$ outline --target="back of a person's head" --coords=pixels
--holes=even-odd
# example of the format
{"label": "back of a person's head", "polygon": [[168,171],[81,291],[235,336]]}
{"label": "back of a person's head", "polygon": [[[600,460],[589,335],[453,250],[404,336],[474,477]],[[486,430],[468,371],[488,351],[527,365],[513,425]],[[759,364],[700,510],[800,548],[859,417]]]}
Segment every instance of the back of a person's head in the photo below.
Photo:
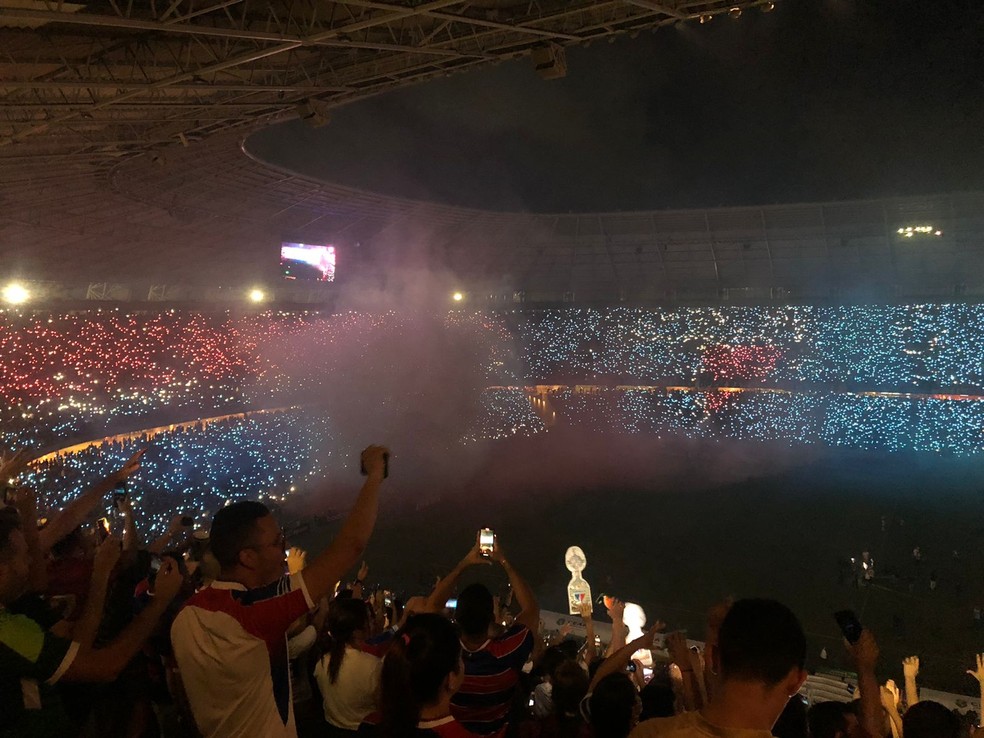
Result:
{"label": "back of a person's head", "polygon": [[577,662],[565,659],[554,668],[552,676],[553,687],[552,685],[551,697],[555,713],[562,717],[577,715],[579,706],[587,691],[589,685],[586,673]]}
{"label": "back of a person's head", "polygon": [[70,533],[56,542],[51,549],[52,556],[56,559],[64,558],[72,555],[83,548],[83,537],[85,533],[82,526],[78,526]]}
{"label": "back of a person's head", "polygon": [[364,601],[353,598],[334,599],[329,605],[325,625],[331,637],[330,659],[328,666],[329,680],[332,684],[336,682],[344,658],[345,648],[357,631],[367,631],[369,624],[369,610],[367,605]]}
{"label": "back of a person's head", "polygon": [[7,505],[0,507],[0,561],[7,561],[12,557],[14,552],[13,545],[13,535],[15,531],[20,530],[20,517],[16,508]]}
{"label": "back of a person's head", "polygon": [[675,713],[675,695],[669,679],[662,679],[652,678],[640,692],[641,708],[640,721],[647,720],[653,718],[672,717]]}
{"label": "back of a person's head", "polygon": [[560,646],[555,645],[547,648],[544,652],[539,664],[539,670],[543,677],[552,679],[554,672],[559,665],[569,659],[565,652]]}
{"label": "back of a person's head", "polygon": [[809,732],[807,714],[807,704],[804,698],[797,694],[788,700],[785,707],[773,727],[771,733],[776,738],[808,738]]}
{"label": "back of a person's head", "polygon": [[777,685],[794,669],[803,669],[806,656],[806,641],[804,632],[794,613],[778,601],[763,599],[744,599],[734,603],[721,625],[718,640],[718,651],[722,678],[761,682],[769,686]]}
{"label": "back of a person's head", "polygon": [[595,738],[626,738],[633,726],[633,715],[638,697],[635,685],[627,674],[620,672],[605,677],[599,681],[592,693],[589,703],[590,723],[594,731]]}
{"label": "back of a person's head", "polygon": [[809,733],[812,738],[838,738],[838,734],[845,736],[849,728],[847,717],[853,710],[852,704],[832,701],[816,703],[808,710],[807,717]]}
{"label": "back of a person's head", "polygon": [[234,567],[239,564],[239,553],[253,542],[256,532],[256,522],[270,514],[269,509],[261,503],[254,501],[241,501],[222,508],[214,515],[210,531],[210,550],[223,569]]}
{"label": "back of a person's head", "polygon": [[961,720],[942,704],[931,701],[921,701],[908,709],[903,716],[903,735],[907,738],[959,738],[967,733],[962,729]]}
{"label": "back of a person's head", "polygon": [[479,583],[474,583],[464,588],[458,596],[455,612],[455,619],[464,634],[470,636],[479,637],[487,634],[494,618],[494,601],[491,592],[483,585]]}
{"label": "back of a person's head", "polygon": [[411,616],[403,628],[394,636],[394,640],[383,661],[380,682],[380,707],[382,735],[393,738],[412,735],[419,718],[421,707],[438,699],[442,686],[450,674],[459,672],[461,668],[461,645],[458,632],[454,625],[441,615],[429,613]]}

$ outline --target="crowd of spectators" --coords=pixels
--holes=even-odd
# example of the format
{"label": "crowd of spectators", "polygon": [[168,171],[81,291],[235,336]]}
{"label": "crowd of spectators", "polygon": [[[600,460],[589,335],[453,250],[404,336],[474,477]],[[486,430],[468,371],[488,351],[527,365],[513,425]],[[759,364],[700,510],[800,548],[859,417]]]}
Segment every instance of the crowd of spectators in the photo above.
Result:
{"label": "crowd of spectators", "polygon": [[325,416],[300,410],[264,413],[162,430],[150,438],[141,433],[37,462],[23,477],[37,492],[40,515],[63,507],[83,490],[90,480],[104,478],[142,447],[147,449],[140,478],[130,489],[141,529],[153,535],[162,533],[176,512],[195,510],[196,523],[209,512],[228,502],[262,496],[279,502],[296,487],[323,473],[333,435],[330,422]]}
{"label": "crowd of spectators", "polygon": [[[387,449],[373,445],[362,453],[363,486],[337,533],[315,557],[291,546],[272,510],[256,500],[240,500],[216,510],[207,529],[180,515],[155,541],[144,541],[125,487],[145,462],[139,451],[76,498],[39,521],[35,491],[25,484],[6,490],[0,524],[0,736],[203,736],[208,738],[312,736],[598,738],[970,738],[976,721],[918,696],[919,658],[904,660],[904,691],[878,678],[879,652],[874,633],[854,621],[844,626],[845,646],[856,671],[854,701],[808,703],[801,695],[806,679],[806,638],[797,617],[783,604],[762,598],[720,603],[709,610],[705,640],[696,647],[681,630],[662,636],[663,622],[640,623],[617,598],[603,597],[612,635],[607,643],[595,637],[593,603],[579,605],[585,638],[545,630],[537,597],[508,556],[507,542],[478,537],[461,560],[427,592],[403,598],[368,584],[369,567],[361,560],[375,528],[379,500],[389,469]],[[499,567],[509,580],[507,593],[499,598],[481,581],[459,584],[488,567]],[[109,498],[120,514],[121,536],[113,535],[91,515]],[[0,478],[20,479],[31,458],[22,452],[0,462]],[[984,653],[968,672],[984,690]]]}

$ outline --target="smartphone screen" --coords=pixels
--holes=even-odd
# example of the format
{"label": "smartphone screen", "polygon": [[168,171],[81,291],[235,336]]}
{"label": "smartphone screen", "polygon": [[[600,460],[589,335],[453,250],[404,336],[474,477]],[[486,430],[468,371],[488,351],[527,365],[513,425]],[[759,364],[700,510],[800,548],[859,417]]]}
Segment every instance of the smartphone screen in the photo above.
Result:
{"label": "smartphone screen", "polygon": [[863,627],[854,612],[850,610],[843,610],[835,613],[834,616],[844,636],[850,644],[857,643],[860,638]]}
{"label": "smartphone screen", "polygon": [[479,539],[479,545],[482,555],[486,556],[490,556],[493,550],[495,538],[493,529],[488,528],[484,528],[480,530]]}
{"label": "smartphone screen", "polygon": [[446,601],[445,607],[448,609],[455,609],[457,606],[457,599],[452,598]]}

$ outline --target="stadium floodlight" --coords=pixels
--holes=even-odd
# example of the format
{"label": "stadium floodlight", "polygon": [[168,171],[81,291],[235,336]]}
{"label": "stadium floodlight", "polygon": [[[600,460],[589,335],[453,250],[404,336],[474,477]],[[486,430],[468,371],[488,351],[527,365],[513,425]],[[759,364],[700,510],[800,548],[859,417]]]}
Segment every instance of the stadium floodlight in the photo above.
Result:
{"label": "stadium floodlight", "polygon": [[251,302],[256,303],[263,303],[266,299],[266,295],[263,290],[258,288],[253,288],[249,293],[249,298]]}
{"label": "stadium floodlight", "polygon": [[464,298],[463,292],[457,291],[452,294],[452,299],[456,302],[461,302]]}
{"label": "stadium floodlight", "polygon": [[9,304],[14,305],[22,304],[30,298],[30,293],[26,287],[16,282],[12,282],[5,286],[2,291],[2,295],[3,301]]}

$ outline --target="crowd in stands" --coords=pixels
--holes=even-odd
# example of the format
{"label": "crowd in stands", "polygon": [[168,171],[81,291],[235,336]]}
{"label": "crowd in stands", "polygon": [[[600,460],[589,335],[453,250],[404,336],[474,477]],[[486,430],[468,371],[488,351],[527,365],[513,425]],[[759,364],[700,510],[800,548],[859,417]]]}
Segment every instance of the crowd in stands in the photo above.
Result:
{"label": "crowd in stands", "polygon": [[[976,721],[919,696],[917,657],[904,660],[905,690],[879,680],[879,649],[874,633],[855,622],[845,625],[845,646],[857,673],[854,701],[807,703],[801,694],[806,679],[806,636],[795,614],[775,600],[749,599],[716,604],[708,613],[705,641],[698,647],[657,620],[638,634],[622,601],[603,598],[612,636],[606,644],[595,637],[593,603],[579,605],[586,638],[546,631],[535,594],[508,557],[508,541],[478,538],[457,564],[428,591],[401,600],[386,589],[371,589],[363,556],[375,528],[380,495],[388,477],[388,449],[371,445],[360,457],[365,480],[340,529],[316,557],[292,547],[272,509],[255,500],[239,500],[216,510],[207,529],[180,515],[154,540],[144,540],[125,486],[145,461],[138,451],[79,496],[39,520],[36,493],[28,484],[5,489],[0,521],[0,736],[253,737],[329,736],[555,738],[970,738]],[[459,586],[466,570],[499,567],[509,580],[508,595],[499,599],[482,582]],[[122,521],[119,538],[90,518],[110,498]],[[0,460],[0,479],[18,480],[32,459],[24,452]],[[984,691],[984,653],[968,671]]]}
{"label": "crowd in stands", "polygon": [[25,474],[24,481],[38,491],[40,514],[65,506],[82,491],[89,480],[104,478],[142,447],[147,449],[139,482],[131,486],[130,494],[138,504],[136,512],[141,529],[152,535],[163,533],[175,512],[194,510],[196,519],[204,512],[217,509],[228,501],[264,496],[278,500],[323,471],[322,462],[329,452],[323,450],[332,441],[331,423],[323,415],[300,411],[263,413],[160,431],[152,439],[140,434],[37,462]]}

